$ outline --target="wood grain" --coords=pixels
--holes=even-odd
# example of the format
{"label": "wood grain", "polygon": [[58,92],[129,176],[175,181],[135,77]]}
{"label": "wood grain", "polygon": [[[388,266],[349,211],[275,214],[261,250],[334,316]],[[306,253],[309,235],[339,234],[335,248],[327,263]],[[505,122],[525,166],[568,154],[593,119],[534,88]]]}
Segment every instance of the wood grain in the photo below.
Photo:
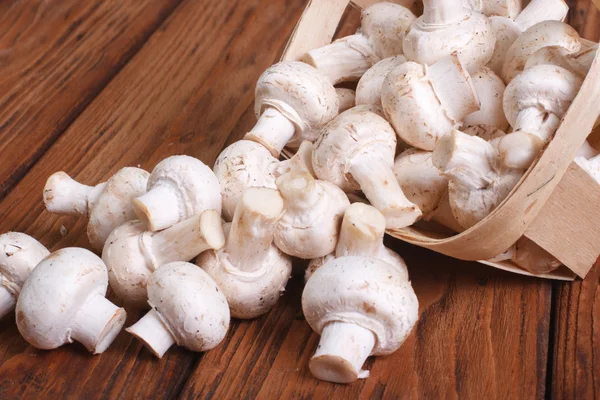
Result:
{"label": "wood grain", "polygon": [[72,0],[56,1],[32,0],[28,1],[0,1],[0,151],[3,166],[0,170],[0,200],[9,191],[106,84],[137,51],[149,36],[181,0],[143,0],[105,1],[101,0],[83,1]]}

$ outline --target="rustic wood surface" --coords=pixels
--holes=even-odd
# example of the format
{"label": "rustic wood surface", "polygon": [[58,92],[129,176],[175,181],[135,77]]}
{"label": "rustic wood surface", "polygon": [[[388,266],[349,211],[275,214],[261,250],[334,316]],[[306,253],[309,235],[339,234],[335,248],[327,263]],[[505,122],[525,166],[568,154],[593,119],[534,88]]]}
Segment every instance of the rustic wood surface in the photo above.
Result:
{"label": "rustic wood surface", "polygon": [[[185,1],[11,1],[0,2],[0,89],[0,231],[17,230],[32,234],[52,249],[88,245],[83,219],[53,216],[45,211],[40,197],[46,177],[59,169],[88,184],[104,180],[122,166],[138,164],[149,170],[165,156],[183,153],[193,155],[211,165],[224,145],[238,139],[255,123],[252,108],[254,83],[262,71],[279,57],[304,7],[305,0]],[[234,321],[225,341],[204,355],[173,347],[161,361],[156,359],[125,331],[101,356],[93,356],[77,343],[52,351],[39,351],[29,346],[19,335],[12,316],[0,321],[0,398],[189,398],[321,398],[325,397],[362,398],[589,398],[600,395],[600,335],[599,263],[584,281],[557,283],[518,276],[471,263],[462,262],[390,240],[388,244],[405,256],[420,303],[420,322],[404,346],[391,356],[368,360],[371,378],[347,386],[312,380],[306,363],[319,341],[302,318],[299,301],[302,287],[301,277],[295,277],[274,311],[254,321]],[[573,2],[570,20],[587,39],[600,39],[600,15],[587,0]],[[359,20],[356,10],[347,12],[338,36],[353,32]],[[128,325],[141,315],[134,312],[128,316]]]}

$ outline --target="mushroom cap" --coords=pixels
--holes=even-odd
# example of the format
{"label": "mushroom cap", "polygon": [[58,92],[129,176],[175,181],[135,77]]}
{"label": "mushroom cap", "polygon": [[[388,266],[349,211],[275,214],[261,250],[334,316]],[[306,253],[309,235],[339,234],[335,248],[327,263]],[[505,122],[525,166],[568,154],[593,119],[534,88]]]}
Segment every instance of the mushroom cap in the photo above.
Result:
{"label": "mushroom cap", "polygon": [[432,152],[412,148],[405,151],[398,156],[394,164],[394,172],[402,190],[409,200],[418,206],[421,210],[426,219],[436,210],[440,202],[447,192],[448,185],[448,181],[433,164],[432,157]]}
{"label": "mushroom cap", "polygon": [[272,245],[264,262],[259,270],[251,272],[242,271],[228,261],[227,253],[222,249],[217,252],[210,250],[203,253],[196,259],[196,264],[212,277],[227,298],[232,317],[236,318],[247,319],[255,318],[266,313],[273,308],[283,292],[292,272],[292,265],[291,258]]}
{"label": "mushroom cap", "polygon": [[226,298],[220,289],[207,273],[193,264],[186,262],[172,262],[164,265],[153,273],[148,282],[148,302],[152,308],[156,309],[167,324],[177,344],[193,351],[207,351],[217,346],[225,336],[228,330],[230,321],[230,313]]}
{"label": "mushroom cap", "polygon": [[496,40],[493,54],[487,66],[491,68],[496,74],[501,75],[504,62],[508,51],[512,45],[522,32],[517,23],[512,19],[499,16],[493,16],[489,18]]}
{"label": "mushroom cap", "polygon": [[503,109],[503,97],[506,86],[501,78],[497,75],[488,67],[483,67],[471,75],[472,81],[480,101],[481,106],[480,110],[470,114],[463,121],[463,126],[482,125],[493,126],[503,131],[508,130],[508,122]]}
{"label": "mushroom cap", "polygon": [[244,190],[250,187],[264,187],[276,189],[275,178],[272,172],[273,165],[279,161],[271,155],[270,151],[260,144],[249,140],[241,140],[232,144],[222,151],[216,161],[213,169],[216,176],[220,183],[222,191],[223,216],[225,220],[230,221],[232,220],[236,207],[242,196]]}
{"label": "mushroom cap", "polygon": [[102,258],[108,269],[108,278],[112,289],[118,297],[128,304],[138,307],[145,307],[147,302],[147,292],[146,288],[147,282],[153,272],[157,268],[152,257],[146,249],[145,238],[146,227],[140,220],[129,221],[115,229],[108,237],[102,254]]}
{"label": "mushroom cap", "polygon": [[432,150],[440,138],[459,126],[459,121],[455,121],[440,103],[431,80],[427,79],[428,67],[414,62],[406,62],[393,69],[386,77],[382,89],[381,100],[385,114],[401,139],[412,146],[426,150]]}
{"label": "mushroom cap", "polygon": [[23,233],[15,232],[9,232],[4,234],[0,235],[0,285],[6,287],[16,298],[19,295],[21,288],[32,271],[50,252],[40,243],[30,236]]}
{"label": "mushroom cap", "polygon": [[355,101],[356,105],[381,105],[381,91],[383,83],[387,74],[397,66],[407,61],[403,55],[397,55],[399,56],[389,57],[382,60],[373,65],[370,69],[366,71],[357,84]]}
{"label": "mushroom cap", "polygon": [[410,333],[418,318],[418,301],[410,283],[397,267],[378,259],[352,256],[336,258],[331,260],[315,271],[305,286],[302,298],[302,309],[307,321],[313,330],[320,334],[327,323],[337,321],[354,323],[373,332],[377,339],[372,355],[387,355],[398,349]]}
{"label": "mushroom cap", "polygon": [[131,167],[121,168],[113,177],[111,177],[107,182],[98,198],[90,207],[90,215],[87,230],[88,237],[93,248],[98,250],[102,249],[107,238],[114,229],[127,221],[132,220],[137,218],[131,203],[132,199],[140,196],[146,192],[148,180],[150,174],[143,169]]}
{"label": "mushroom cap", "polygon": [[404,39],[403,47],[404,53],[408,60],[429,65],[433,64],[456,51],[469,73],[475,71],[489,62],[493,54],[495,43],[495,36],[489,19],[480,13],[465,9],[465,16],[460,22],[444,25],[433,25],[425,23],[423,15],[414,21]]}
{"label": "mushroom cap", "polygon": [[565,114],[583,82],[580,78],[562,67],[551,65],[537,65],[526,70],[514,78],[506,88],[503,100],[504,112],[511,126],[515,126],[520,112],[525,108],[534,107],[556,115],[560,118]]}
{"label": "mushroom cap", "polygon": [[186,219],[211,209],[221,213],[221,206],[222,199],[219,181],[211,169],[201,161],[193,157],[182,155],[167,157],[156,165],[149,177],[147,188],[149,192],[154,186],[167,186],[173,188],[178,195],[180,201],[181,209],[185,214],[182,219]]}
{"label": "mushroom cap", "polygon": [[87,250],[80,248],[64,248],[53,253],[40,262],[32,272],[22,288],[16,307],[16,320],[19,331],[26,341],[39,349],[52,349],[72,341],[71,337],[72,325],[81,306],[85,304],[89,298],[98,294],[104,296],[108,286],[108,278],[106,266],[99,257]]}
{"label": "mushroom cap", "polygon": [[372,111],[372,106],[362,106],[354,107],[340,114],[324,127],[319,138],[315,144],[313,155],[313,165],[314,171],[318,178],[332,183],[346,192],[353,192],[361,189],[349,172],[355,155],[366,153],[377,154],[383,161],[389,161],[390,169],[392,167],[396,149],[396,135],[393,129],[387,121]]}
{"label": "mushroom cap", "polygon": [[260,76],[256,86],[255,97],[255,113],[258,119],[266,107],[273,107],[286,117],[297,127],[293,139],[299,143],[304,140],[310,140],[311,130],[320,128],[337,115],[339,106],[337,94],[334,87],[326,76],[315,68],[305,63],[296,61],[286,61],[272,65]]}
{"label": "mushroom cap", "polygon": [[389,2],[378,2],[364,9],[361,14],[361,25],[360,32],[367,37],[375,55],[380,59],[395,56],[402,53],[404,36],[406,32],[417,17],[410,10],[400,5]]}

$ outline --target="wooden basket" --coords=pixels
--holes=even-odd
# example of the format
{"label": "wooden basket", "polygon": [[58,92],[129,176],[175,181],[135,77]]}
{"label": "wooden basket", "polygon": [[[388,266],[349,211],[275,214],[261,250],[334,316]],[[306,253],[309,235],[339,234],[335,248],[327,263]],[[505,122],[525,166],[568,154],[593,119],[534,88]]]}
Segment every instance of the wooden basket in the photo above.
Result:
{"label": "wooden basket", "polygon": [[[462,233],[449,237],[411,227],[387,232],[393,237],[459,259],[479,262],[498,268],[526,275],[533,275],[509,261],[499,262],[479,261],[492,258],[503,252],[524,235],[550,253],[566,266],[550,273],[536,276],[553,279],[572,280],[577,276],[584,277],[600,255],[600,185],[578,166],[573,160],[578,150],[591,132],[600,113],[600,50],[586,79],[551,142],[506,199],[484,220]],[[285,49],[282,60],[300,60],[307,51],[330,43],[334,35],[343,14],[349,4],[360,9],[376,2],[372,0],[311,0],[305,9]]]}

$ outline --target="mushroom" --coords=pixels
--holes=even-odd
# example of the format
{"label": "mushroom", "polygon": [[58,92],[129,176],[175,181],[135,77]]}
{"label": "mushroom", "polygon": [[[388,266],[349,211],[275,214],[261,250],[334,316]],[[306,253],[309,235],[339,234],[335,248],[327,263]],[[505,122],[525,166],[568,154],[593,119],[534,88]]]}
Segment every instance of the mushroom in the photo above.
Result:
{"label": "mushroom", "polygon": [[432,150],[439,139],[462,125],[464,118],[480,109],[480,105],[475,88],[470,76],[464,68],[456,53],[442,59],[429,67],[412,62],[407,62],[393,69],[387,76],[382,87],[381,100],[385,114],[398,135],[410,145],[425,150]]}
{"label": "mushroom", "polygon": [[137,218],[131,204],[132,199],[145,194],[149,173],[139,168],[127,167],[120,170],[105,183],[101,183],[93,187],[81,184],[77,182],[64,172],[56,172],[48,178],[44,189],[43,196],[46,209],[50,212],[65,215],[88,216],[87,234],[91,245],[95,250],[101,251],[106,240],[111,231],[125,222]]}
{"label": "mushroom", "polygon": [[506,197],[522,176],[524,171],[504,167],[493,145],[481,138],[468,135],[459,131],[454,131],[440,140],[433,153],[433,163],[449,181],[449,199],[453,214],[460,225],[465,229],[472,227],[492,212]]}
{"label": "mushroom", "polygon": [[527,61],[535,52],[544,47],[553,46],[558,46],[563,48],[570,53],[580,52],[581,46],[580,38],[576,30],[567,24],[559,21],[544,21],[532,26],[519,36],[510,47],[507,52],[503,64],[501,76],[507,84],[513,80],[518,75],[524,71]]}
{"label": "mushroom", "polygon": [[204,251],[210,249],[218,249],[222,247],[225,241],[219,214],[213,210],[208,210],[187,220],[181,222],[160,232],[147,232],[144,224],[139,221],[130,221],[114,230],[109,237],[103,252],[102,257],[108,268],[111,289],[126,303],[134,307],[146,307],[147,296],[146,283],[153,271],[165,264],[177,261],[188,261]]}
{"label": "mushroom", "polygon": [[276,303],[284,289],[292,271],[291,258],[280,251],[273,243],[276,226],[283,214],[283,201],[278,191],[268,188],[249,188],[244,193],[237,207],[228,235],[225,247],[217,251],[206,251],[196,261],[197,265],[203,268],[215,281],[227,298],[232,316],[236,318],[249,319],[257,317],[269,311]]}
{"label": "mushroom", "polygon": [[467,71],[474,72],[487,64],[493,54],[495,42],[495,36],[488,18],[481,14],[464,7],[463,0],[424,0],[424,13],[411,26],[404,38],[403,49],[407,59],[421,64],[432,65],[456,51]]}
{"label": "mushroom", "polygon": [[479,70],[471,75],[472,81],[478,97],[480,101],[480,110],[468,115],[464,118],[463,127],[476,126],[490,126],[498,129],[502,131],[507,131],[509,124],[503,111],[503,97],[506,86],[500,77],[495,74],[490,68],[483,67]]}
{"label": "mushroom", "polygon": [[598,44],[596,43],[592,46],[582,46],[581,50],[574,53],[569,52],[565,47],[555,46],[544,47],[535,52],[532,56],[528,58],[525,69],[531,68],[536,65],[547,64],[556,65],[566,69],[583,79],[587,76],[598,49]]}
{"label": "mushroom", "polygon": [[274,241],[277,247],[285,253],[289,255],[304,259],[311,259],[321,257],[333,252],[336,245],[341,221],[345,210],[350,204],[346,194],[334,184],[313,178],[307,171],[292,171],[277,178],[277,185],[285,204],[285,212],[275,229]]}
{"label": "mushroom", "polygon": [[381,94],[383,83],[388,73],[400,64],[406,63],[406,58],[401,55],[390,57],[379,61],[366,71],[359,81],[356,90],[356,105],[368,105],[381,106]]}
{"label": "mushroom", "polygon": [[194,352],[203,352],[214,348],[223,340],[229,328],[230,320],[229,308],[225,297],[216,284],[207,273],[193,264],[186,262],[173,262],[163,266],[154,272],[148,281],[148,303],[151,307],[150,311],[135,324],[125,330],[143,342],[146,347],[160,359],[174,343]]}
{"label": "mushroom", "polygon": [[501,75],[503,66],[508,50],[521,34],[533,26],[541,22],[549,20],[558,21],[563,21],[568,12],[569,6],[562,0],[532,0],[516,18],[512,16],[508,17],[498,16],[493,16],[489,18],[496,37],[496,43],[492,57],[488,65],[496,74]]}
{"label": "mushroom", "polygon": [[349,383],[369,376],[369,372],[361,369],[365,361],[371,355],[388,355],[397,350],[409,335],[418,318],[418,301],[410,283],[399,269],[384,261],[374,258],[349,256],[332,259],[316,271],[308,281],[302,294],[302,309],[307,322],[321,336],[318,347],[309,364],[310,371],[317,379],[339,383]]}
{"label": "mushroom", "polygon": [[255,100],[255,111],[258,121],[251,131],[246,134],[244,139],[256,141],[266,147],[274,157],[278,157],[285,146],[295,149],[305,140],[314,141],[318,130],[338,114],[339,108],[339,102],[335,88],[323,73],[303,62],[287,61],[278,63],[268,68],[260,77],[256,85]]}
{"label": "mushroom", "polygon": [[155,166],[148,180],[147,193],[132,200],[134,210],[138,217],[150,231],[156,231],[164,229],[208,210],[216,210],[220,215],[222,198],[219,182],[212,170],[201,161],[189,156],[182,155],[168,157]]}
{"label": "mushroom", "polygon": [[521,0],[465,0],[465,7],[483,14],[487,16],[502,16],[511,18],[515,18],[520,13],[522,8],[522,4]]}
{"label": "mushroom", "polygon": [[9,232],[4,234],[0,235],[0,319],[12,312],[16,304],[19,294],[24,283],[31,272],[44,258],[50,254],[48,250],[36,240],[30,236],[22,233],[14,232]]}
{"label": "mushroom", "polygon": [[337,88],[335,89],[338,99],[338,114],[346,110],[355,106],[355,100],[356,94],[354,90],[346,88]]}
{"label": "mushroom", "polygon": [[387,229],[395,229],[412,225],[421,215],[421,210],[407,199],[397,182],[392,170],[396,148],[396,135],[389,123],[383,118],[373,112],[371,106],[357,106],[341,114],[325,126],[315,146],[313,156],[313,168],[318,178],[332,183],[349,193],[361,190],[374,207],[381,211],[386,218]]}
{"label": "mushroom", "polygon": [[18,329],[25,340],[33,346],[40,349],[53,349],[75,340],[83,344],[91,353],[98,354],[103,352],[108,348],[120,331],[125,322],[126,312],[105,298],[108,285],[107,269],[101,259],[90,251],[79,248],[66,248],[57,251],[43,259],[33,270],[23,286],[16,305],[16,320]]}
{"label": "mushroom", "polygon": [[378,2],[364,9],[361,15],[361,26],[356,34],[339,39],[328,45],[309,51],[305,56],[304,61],[322,71],[333,84],[348,81],[357,81],[375,63],[385,58],[402,54],[402,50],[404,34],[416,18],[410,10],[400,5],[387,2]]}
{"label": "mushroom", "polygon": [[498,150],[503,163],[510,168],[525,169],[529,167],[538,154],[551,139],[559,125],[561,120],[577,94],[583,81],[578,77],[567,70],[558,66],[546,65],[537,65],[523,72],[510,82],[505,91],[503,102],[504,111],[514,131],[499,140]]}

